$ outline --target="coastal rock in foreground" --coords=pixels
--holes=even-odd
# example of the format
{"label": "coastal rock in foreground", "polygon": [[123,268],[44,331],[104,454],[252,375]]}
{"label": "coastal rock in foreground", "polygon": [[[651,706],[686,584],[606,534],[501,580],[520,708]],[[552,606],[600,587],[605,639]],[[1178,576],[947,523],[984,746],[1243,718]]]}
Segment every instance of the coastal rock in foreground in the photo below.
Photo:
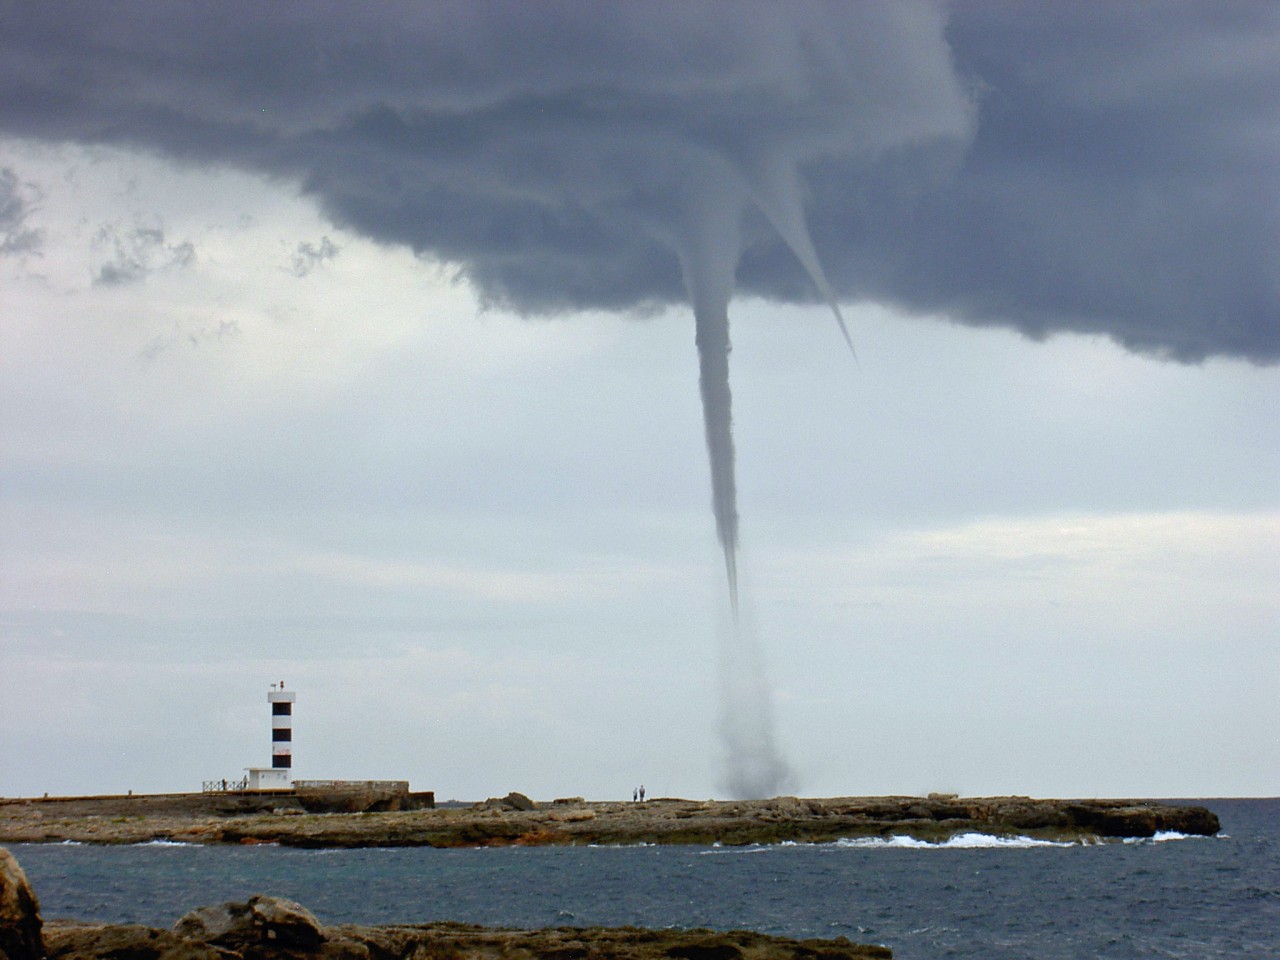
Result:
{"label": "coastal rock in foreground", "polygon": [[42,920],[37,899],[21,867],[8,850],[0,848],[0,958],[7,960],[40,960],[44,954],[42,943]]}
{"label": "coastal rock in foreground", "polygon": [[244,903],[230,902],[218,906],[199,908],[185,915],[175,924],[174,933],[185,939],[197,941],[240,952],[257,944],[271,942],[277,947],[313,951],[325,942],[326,936],[320,923],[308,910],[295,902],[281,898],[256,895]]}
{"label": "coastal rock in foreground", "polygon": [[[832,940],[793,940],[745,931],[721,932],[706,930],[650,930],[638,928],[555,928],[516,930],[452,923],[366,927],[347,925],[317,928],[322,939],[311,945],[290,944],[269,925],[258,928],[259,937],[209,942],[147,927],[92,925],[57,921],[48,925],[48,960],[256,960],[401,960],[408,958],[451,960],[591,960],[598,957],[613,960],[892,960],[892,951],[885,947],[855,944],[842,937]],[[226,908],[242,909],[247,904],[227,904]],[[260,903],[274,898],[255,897]]]}
{"label": "coastal rock in foreground", "polygon": [[531,930],[494,928],[447,922],[390,926],[324,925],[302,905],[282,898],[256,894],[247,901],[198,908],[181,917],[170,931],[134,924],[101,924],[59,919],[42,925],[36,898],[16,858],[0,847],[0,960],[498,960],[731,960],[891,960],[892,952],[883,946],[854,944],[845,938],[796,940],[745,931],[655,930],[628,927],[550,928]]}
{"label": "coastal rock in foreground", "polygon": [[232,960],[233,955],[205,943],[185,939],[171,932],[134,924],[106,925],[60,920],[51,922],[46,928],[47,960],[174,960]]}

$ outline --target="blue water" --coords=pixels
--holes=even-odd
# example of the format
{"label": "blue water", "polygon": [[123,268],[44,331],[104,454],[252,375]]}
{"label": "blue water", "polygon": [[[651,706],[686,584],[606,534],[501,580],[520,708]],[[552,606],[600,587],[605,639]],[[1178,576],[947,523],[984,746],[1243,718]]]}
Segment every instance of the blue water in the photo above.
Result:
{"label": "blue water", "polygon": [[191,907],[267,892],[300,901],[326,922],[388,923],[451,920],[509,926],[610,925],[740,928],[797,937],[840,937],[888,945],[899,959],[981,958],[985,960],[1158,958],[1272,960],[1280,956],[1280,800],[1218,800],[1206,802],[1223,820],[1223,836],[1087,846],[900,846],[843,844],[764,847],[659,847],[307,850],[273,847],[13,845],[12,849],[36,888],[44,915],[168,926]]}

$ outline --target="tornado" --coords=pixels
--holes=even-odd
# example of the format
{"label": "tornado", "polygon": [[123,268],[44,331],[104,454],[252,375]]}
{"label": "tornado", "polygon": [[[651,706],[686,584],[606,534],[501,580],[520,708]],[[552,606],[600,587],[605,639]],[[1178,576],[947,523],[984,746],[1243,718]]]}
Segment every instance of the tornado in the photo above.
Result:
{"label": "tornado", "polygon": [[699,361],[699,381],[712,485],[712,503],[718,539],[723,552],[730,602],[735,623],[739,612],[737,560],[738,541],[738,516],[736,504],[735,456],[732,432],[731,395],[727,365],[731,349],[727,304],[724,308],[695,310],[696,342]]}
{"label": "tornado", "polygon": [[772,698],[759,641],[755,631],[741,621],[738,567],[739,533],[729,362],[731,351],[729,309],[741,247],[741,219],[750,196],[741,181],[723,179],[702,183],[697,193],[686,199],[686,216],[676,246],[694,316],[705,437],[710,470],[713,514],[726,572],[731,618],[722,630],[720,646],[720,735],[725,761],[722,785],[734,798],[753,799],[776,795],[790,780],[789,768],[779,754],[775,741]]}
{"label": "tornado", "polygon": [[737,557],[739,542],[734,442],[732,431],[732,398],[729,379],[729,357],[731,350],[728,308],[734,285],[736,268],[740,252],[743,197],[722,182],[705,184],[698,192],[686,199],[684,223],[677,246],[685,282],[695,319],[695,340],[699,362],[699,383],[711,480],[712,504],[717,536],[723,553],[731,610],[736,623],[739,604]]}
{"label": "tornado", "polygon": [[695,300],[695,324],[700,373],[699,378],[712,483],[712,499],[718,537],[724,556],[732,618],[721,637],[721,701],[720,734],[725,756],[724,788],[737,799],[758,799],[777,795],[790,780],[789,768],[779,754],[775,740],[772,696],[758,636],[741,618],[737,562],[738,540],[734,450],[728,364],[731,349],[727,300],[710,304]]}
{"label": "tornado", "polygon": [[724,561],[730,601],[735,623],[739,615],[738,559],[739,535],[729,362],[731,343],[728,307],[735,285],[735,272],[741,252],[741,220],[748,203],[759,209],[786,243],[832,311],[849,350],[856,359],[853,343],[835,296],[823,270],[805,220],[800,187],[793,166],[774,158],[766,158],[751,170],[698,179],[696,192],[684,198],[684,219],[676,244],[695,321],[695,339],[699,362],[699,384],[711,477],[713,514]]}

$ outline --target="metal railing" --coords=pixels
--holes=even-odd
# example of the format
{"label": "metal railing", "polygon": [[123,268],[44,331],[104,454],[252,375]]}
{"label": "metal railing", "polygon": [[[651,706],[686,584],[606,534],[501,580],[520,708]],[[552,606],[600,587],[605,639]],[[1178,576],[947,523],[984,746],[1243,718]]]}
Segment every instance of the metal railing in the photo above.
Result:
{"label": "metal railing", "polygon": [[226,779],[216,780],[208,780],[202,782],[202,792],[207,793],[211,793],[241,791],[247,790],[248,786],[248,777],[237,780],[230,780]]}

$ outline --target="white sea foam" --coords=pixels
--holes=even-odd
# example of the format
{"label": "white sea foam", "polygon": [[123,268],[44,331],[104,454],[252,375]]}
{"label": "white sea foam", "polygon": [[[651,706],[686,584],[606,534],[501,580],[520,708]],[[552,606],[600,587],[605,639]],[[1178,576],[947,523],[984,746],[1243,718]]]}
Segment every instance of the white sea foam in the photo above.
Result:
{"label": "white sea foam", "polygon": [[[635,843],[591,843],[584,845],[588,848],[597,849],[616,849],[639,848],[654,847],[659,845],[655,842],[644,841]],[[494,847],[486,849],[510,849],[505,847]]]}
{"label": "white sea foam", "polygon": [[1195,839],[1195,835],[1190,835],[1175,831],[1159,831],[1151,837],[1138,837],[1124,838],[1123,843],[1152,843],[1191,839]]}
{"label": "white sea foam", "polygon": [[164,839],[154,839],[152,840],[134,844],[134,846],[151,847],[193,847],[198,845],[190,842],[175,841]]}
{"label": "white sea foam", "polygon": [[791,842],[773,845],[757,845],[724,847],[718,842],[713,844],[711,848],[699,851],[699,855],[737,855],[766,853],[784,846],[794,846],[798,845]]}
{"label": "white sea foam", "polygon": [[719,842],[704,850],[699,851],[699,855],[741,855],[766,853],[784,848],[810,848],[816,846],[848,848],[912,849],[927,850],[950,849],[999,849],[1079,846],[1083,841],[1055,841],[1023,836],[998,836],[971,832],[955,835],[944,841],[934,842],[921,840],[905,835],[894,835],[883,837],[842,838],[827,844],[809,844],[790,841],[774,844],[735,846],[724,847]]}
{"label": "white sea foam", "polygon": [[[707,849],[699,851],[699,855],[740,855],[766,853],[784,848],[811,848],[817,846],[827,847],[934,850],[945,849],[1006,849],[1079,846],[1091,841],[1056,841],[1024,836],[1000,836],[971,832],[955,835],[944,841],[934,842],[921,840],[905,835],[898,835],[839,839],[830,843],[814,844],[786,841],[774,844],[731,846],[726,847],[717,842]],[[1159,839],[1176,839],[1171,834]]]}
{"label": "white sea foam", "polygon": [[1000,848],[1067,847],[1078,845],[1072,842],[1046,840],[1025,836],[998,836],[971,832],[955,835],[944,841],[938,842],[925,841],[904,835],[881,837],[846,838],[835,841],[833,845],[839,847],[918,849],[977,849]]}

